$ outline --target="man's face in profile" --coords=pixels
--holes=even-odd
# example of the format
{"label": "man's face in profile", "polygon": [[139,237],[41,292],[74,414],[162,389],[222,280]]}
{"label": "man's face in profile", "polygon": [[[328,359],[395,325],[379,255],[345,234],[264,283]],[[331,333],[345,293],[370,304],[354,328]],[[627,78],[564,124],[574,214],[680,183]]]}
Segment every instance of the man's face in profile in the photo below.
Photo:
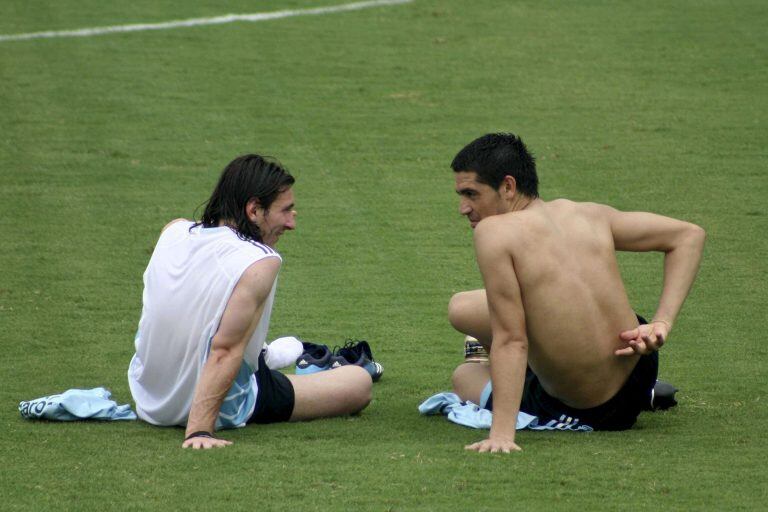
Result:
{"label": "man's face in profile", "polygon": [[280,236],[287,230],[293,230],[296,226],[296,215],[293,190],[289,188],[279,194],[271,204],[268,210],[258,209],[257,214],[256,222],[261,233],[263,243],[271,247],[275,246]]}
{"label": "man's face in profile", "polygon": [[455,172],[455,189],[460,198],[459,213],[467,217],[473,230],[481,220],[489,216],[504,213],[504,203],[500,193],[490,186],[477,180],[477,174],[473,171],[463,171],[459,172]]}

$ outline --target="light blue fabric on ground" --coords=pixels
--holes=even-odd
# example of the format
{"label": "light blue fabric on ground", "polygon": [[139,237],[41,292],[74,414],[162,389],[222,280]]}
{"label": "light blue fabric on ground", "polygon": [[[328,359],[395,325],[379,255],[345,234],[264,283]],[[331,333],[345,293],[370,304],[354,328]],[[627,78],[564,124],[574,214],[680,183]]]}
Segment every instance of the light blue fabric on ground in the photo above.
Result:
{"label": "light blue fabric on ground", "polygon": [[71,389],[59,394],[41,397],[33,400],[20,402],[18,408],[23,418],[30,419],[39,419],[63,421],[91,420],[136,420],[137,417],[128,404],[120,405],[110,399],[112,393],[103,387],[84,390],[80,389]]}
{"label": "light blue fabric on ground", "polygon": [[[248,419],[254,411],[256,400],[256,379],[254,375],[254,370],[246,361],[242,361],[241,367],[221,405],[219,414],[215,426],[216,430],[237,428],[244,427]],[[259,364],[266,364],[262,357]]]}
{"label": "light blue fabric on ground", "polygon": [[[419,406],[419,412],[424,415],[436,415],[441,414],[446,415],[448,420],[467,427],[479,429],[490,429],[492,421],[492,412],[468,401],[463,403],[455,393],[443,392],[430,397]],[[521,411],[518,415],[516,425],[517,430],[527,429],[532,430],[557,430],[592,431],[593,429],[586,425],[578,425],[578,419],[574,422],[572,418],[561,417],[559,421],[552,420],[544,424],[539,424],[539,418]],[[488,401],[486,395],[484,401]]]}
{"label": "light blue fabric on ground", "polygon": [[486,408],[487,403],[491,395],[492,391],[492,383],[489,379],[481,394],[479,406],[483,408]]}

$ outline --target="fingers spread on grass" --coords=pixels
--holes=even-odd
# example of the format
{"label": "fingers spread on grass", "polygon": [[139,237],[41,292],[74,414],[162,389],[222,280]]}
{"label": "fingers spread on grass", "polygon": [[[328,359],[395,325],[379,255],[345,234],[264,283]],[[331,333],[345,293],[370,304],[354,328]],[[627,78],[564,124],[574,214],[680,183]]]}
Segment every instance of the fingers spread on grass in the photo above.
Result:
{"label": "fingers spread on grass", "polygon": [[182,444],[182,448],[203,449],[222,448],[232,444],[232,442],[227,440],[205,437],[196,437],[187,440]]}
{"label": "fingers spread on grass", "polygon": [[505,440],[503,441],[496,441],[489,439],[488,439],[465,446],[465,450],[475,451],[482,453],[510,453],[514,451],[521,451],[521,448],[517,444],[512,441]]}

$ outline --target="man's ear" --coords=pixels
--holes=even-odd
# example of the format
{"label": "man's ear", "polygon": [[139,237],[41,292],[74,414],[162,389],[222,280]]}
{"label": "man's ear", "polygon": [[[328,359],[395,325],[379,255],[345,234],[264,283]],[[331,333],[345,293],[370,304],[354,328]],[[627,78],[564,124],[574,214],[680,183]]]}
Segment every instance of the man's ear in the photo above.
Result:
{"label": "man's ear", "polygon": [[257,198],[252,198],[246,203],[245,210],[246,215],[248,219],[251,223],[256,223],[262,210],[261,204]]}
{"label": "man's ear", "polygon": [[517,189],[516,182],[515,178],[507,174],[503,179],[500,187],[500,191],[504,197],[511,199],[515,194]]}

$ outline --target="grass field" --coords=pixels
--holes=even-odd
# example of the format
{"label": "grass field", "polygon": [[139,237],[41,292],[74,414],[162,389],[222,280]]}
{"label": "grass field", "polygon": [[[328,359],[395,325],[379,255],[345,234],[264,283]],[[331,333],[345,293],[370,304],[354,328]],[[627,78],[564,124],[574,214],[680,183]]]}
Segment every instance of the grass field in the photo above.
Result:
{"label": "grass field", "polygon": [[[755,510],[766,508],[768,400],[766,294],[768,159],[768,4],[756,1],[607,2],[418,0],[407,4],[333,14],[89,37],[0,41],[0,347],[0,510],[45,510]],[[461,338],[447,323],[445,309],[452,292],[481,286],[466,221],[459,216],[449,161],[466,142],[490,130],[519,132],[538,158],[542,197],[600,201],[625,210],[650,210],[699,223],[709,234],[699,279],[662,354],[661,376],[681,387],[679,408],[641,417],[634,431],[619,433],[520,433],[523,452],[509,456],[481,456],[461,449],[484,434],[417,414],[416,407],[426,396],[449,387],[449,375],[462,356]],[[284,260],[270,335],[292,334],[333,344],[347,337],[368,338],[386,371],[370,406],[359,417],[227,431],[232,448],[203,453],[180,450],[182,431],[131,423],[34,423],[20,419],[17,402],[75,387],[107,386],[121,404],[130,401],[126,373],[141,305],[141,277],[160,229],[170,218],[190,217],[212,188],[219,171],[232,157],[252,150],[276,156],[297,176],[298,230],[280,240]],[[63,0],[45,3],[4,0],[0,5],[0,34],[18,34],[335,5],[334,0],[115,3]],[[619,259],[632,302],[640,313],[653,314],[661,283],[661,256],[624,253]]]}

